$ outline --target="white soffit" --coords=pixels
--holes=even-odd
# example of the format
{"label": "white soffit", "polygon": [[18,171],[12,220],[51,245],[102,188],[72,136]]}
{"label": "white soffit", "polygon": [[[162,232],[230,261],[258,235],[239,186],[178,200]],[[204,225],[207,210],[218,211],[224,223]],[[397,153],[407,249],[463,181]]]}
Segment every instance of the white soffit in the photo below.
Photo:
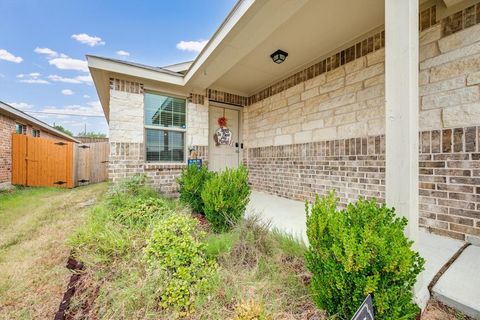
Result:
{"label": "white soffit", "polygon": [[[249,95],[254,93],[272,83],[300,69],[304,66],[327,54],[366,33],[384,24],[384,0],[324,0],[320,1],[310,0],[277,28],[273,29],[270,34],[257,44],[212,85],[216,87],[231,88]],[[269,55],[277,49],[281,49],[289,53],[285,62],[279,65],[272,62]],[[231,46],[221,58],[230,60],[230,55],[238,52],[239,48]],[[248,42],[247,37],[241,40]]]}
{"label": "white soffit", "polygon": [[443,0],[443,1],[447,7],[449,7],[460,3],[464,1],[465,0]]}
{"label": "white soffit", "polygon": [[195,87],[209,87],[219,78],[270,36],[272,32],[288,20],[292,15],[303,7],[310,0],[266,0],[260,1],[248,0],[240,1],[237,8],[219,31],[215,35],[199,56],[187,73],[185,79],[185,84],[190,84]]}

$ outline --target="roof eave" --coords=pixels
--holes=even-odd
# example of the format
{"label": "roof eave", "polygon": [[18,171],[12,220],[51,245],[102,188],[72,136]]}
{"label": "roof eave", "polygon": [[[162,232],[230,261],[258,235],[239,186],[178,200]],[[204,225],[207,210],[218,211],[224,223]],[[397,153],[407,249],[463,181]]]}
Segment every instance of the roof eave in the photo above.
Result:
{"label": "roof eave", "polygon": [[183,77],[181,74],[175,75],[171,73],[163,72],[160,70],[155,70],[147,68],[148,67],[135,66],[128,63],[121,63],[123,62],[109,60],[108,58],[104,58],[95,56],[87,55],[88,67],[103,70],[109,72],[128,75],[130,76],[156,81],[158,81],[181,86],[184,84]]}
{"label": "roof eave", "polygon": [[15,119],[20,119],[27,122],[28,124],[33,125],[42,129],[54,135],[59,136],[73,142],[80,143],[80,141],[54,128],[47,124],[42,121],[35,118],[22,111],[15,108],[5,103],[0,101],[0,113]]}

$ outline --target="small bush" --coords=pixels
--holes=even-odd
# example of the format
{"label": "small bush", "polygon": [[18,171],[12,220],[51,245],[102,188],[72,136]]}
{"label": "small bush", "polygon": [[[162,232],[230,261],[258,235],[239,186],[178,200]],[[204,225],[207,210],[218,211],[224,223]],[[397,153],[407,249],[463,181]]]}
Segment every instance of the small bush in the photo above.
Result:
{"label": "small bush", "polygon": [[116,184],[112,185],[106,197],[114,204],[121,205],[123,200],[127,197],[156,197],[159,195],[148,182],[148,177],[144,174],[140,174],[124,179],[122,181]]}
{"label": "small bush", "polygon": [[248,170],[243,166],[237,169],[228,169],[218,174],[206,182],[201,195],[204,203],[204,212],[207,219],[215,232],[222,232],[230,230],[234,226],[241,220],[244,214],[249,198],[251,192],[248,183]]}
{"label": "small bush", "polygon": [[169,202],[169,200],[155,197],[140,197],[136,198],[126,198],[122,206],[116,207],[111,207],[114,220],[124,225],[134,227],[146,227],[154,221],[172,213],[172,206]]}
{"label": "small bush", "polygon": [[161,221],[156,225],[144,251],[145,255],[145,259],[151,268],[152,272],[160,272],[164,282],[163,286],[159,288],[160,292],[160,306],[163,308],[171,308],[179,312],[184,315],[190,311],[196,295],[207,292],[210,287],[210,280],[214,276],[216,269],[216,265],[214,261],[206,257],[205,250],[205,246],[200,240],[204,235],[197,229],[197,220],[186,215],[178,214],[180,215],[173,215]]}
{"label": "small bush", "polygon": [[182,175],[178,178],[180,197],[181,202],[188,205],[196,212],[203,213],[203,201],[201,195],[205,182],[211,178],[215,174],[207,170],[206,165],[199,168],[196,166],[189,166],[183,170]]}
{"label": "small bush", "polygon": [[306,264],[312,275],[311,290],[314,302],[331,315],[335,315],[345,319],[350,319],[368,294],[373,294],[375,319],[415,319],[420,309],[412,303],[413,297],[412,290],[417,276],[423,269],[424,259],[411,249],[412,243],[403,235],[407,220],[396,216],[393,209],[378,205],[375,201],[360,200],[341,211],[337,210],[337,199],[332,191],[327,197],[321,199],[317,197],[310,210],[306,204],[307,222],[307,233],[310,245],[306,255]]}
{"label": "small bush", "polygon": [[237,305],[235,310],[236,316],[232,319],[237,320],[269,320],[273,318],[269,315],[268,315],[264,308],[262,304],[257,303],[252,300],[247,301],[243,301]]}

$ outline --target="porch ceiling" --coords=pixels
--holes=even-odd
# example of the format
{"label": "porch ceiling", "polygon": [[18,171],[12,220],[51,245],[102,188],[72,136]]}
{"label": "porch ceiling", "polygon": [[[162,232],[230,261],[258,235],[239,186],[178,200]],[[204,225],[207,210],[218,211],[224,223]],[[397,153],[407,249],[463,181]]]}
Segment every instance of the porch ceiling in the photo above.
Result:
{"label": "porch ceiling", "polygon": [[[216,81],[211,87],[234,90],[250,95],[289,74],[293,73],[305,65],[351,42],[360,36],[384,24],[384,0],[311,0],[275,30],[259,45],[251,51]],[[289,53],[288,57],[284,63],[277,65],[271,61],[270,54],[279,48]]]}

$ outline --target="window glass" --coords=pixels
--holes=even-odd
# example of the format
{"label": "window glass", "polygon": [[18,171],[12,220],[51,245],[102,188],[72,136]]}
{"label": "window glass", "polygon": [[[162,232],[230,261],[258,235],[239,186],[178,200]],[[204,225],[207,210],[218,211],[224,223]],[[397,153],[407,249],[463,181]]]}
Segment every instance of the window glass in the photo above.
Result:
{"label": "window glass", "polygon": [[149,162],[183,162],[184,158],[185,132],[161,130],[159,129],[146,129],[146,160]]}
{"label": "window glass", "polygon": [[32,136],[35,137],[40,137],[40,130],[36,129],[32,129]]}
{"label": "window glass", "polygon": [[185,162],[185,142],[186,120],[186,100],[184,99],[166,96],[147,92],[144,97],[145,120],[145,133],[146,161],[151,162]]}
{"label": "window glass", "polygon": [[185,99],[171,97],[150,93],[145,93],[145,124],[150,125],[168,128],[186,128],[186,103]]}
{"label": "window glass", "polygon": [[18,134],[26,134],[26,126],[22,124],[16,123],[16,127],[15,132]]}

